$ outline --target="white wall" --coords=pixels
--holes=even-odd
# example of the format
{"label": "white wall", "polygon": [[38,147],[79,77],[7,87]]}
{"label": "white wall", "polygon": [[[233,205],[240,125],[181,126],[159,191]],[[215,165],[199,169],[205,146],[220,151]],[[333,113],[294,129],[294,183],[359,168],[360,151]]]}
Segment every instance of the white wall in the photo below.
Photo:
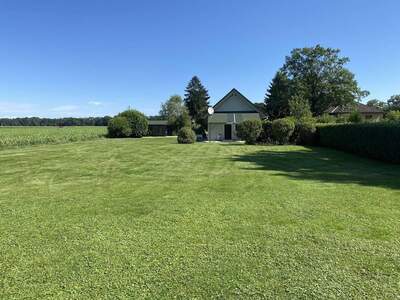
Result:
{"label": "white wall", "polygon": [[224,124],[222,123],[209,123],[208,126],[208,130],[209,140],[223,140],[224,138]]}

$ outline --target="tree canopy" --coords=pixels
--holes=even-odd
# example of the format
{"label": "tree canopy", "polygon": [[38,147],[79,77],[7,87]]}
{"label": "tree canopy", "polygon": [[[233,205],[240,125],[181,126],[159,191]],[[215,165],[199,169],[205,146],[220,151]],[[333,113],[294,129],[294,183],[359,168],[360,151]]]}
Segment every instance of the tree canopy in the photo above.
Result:
{"label": "tree canopy", "polygon": [[208,92],[202,84],[200,80],[196,75],[189,82],[185,91],[185,96],[184,101],[187,108],[191,117],[203,130],[207,130],[207,119],[208,115],[207,111],[209,104],[209,98]]}
{"label": "tree canopy", "polygon": [[311,111],[315,115],[320,115],[327,109],[332,106],[351,104],[369,94],[367,91],[362,91],[359,87],[354,75],[344,66],[349,62],[349,58],[340,56],[340,49],[325,48],[317,44],[315,47],[303,48],[297,48],[293,50],[290,55],[286,57],[285,62],[272,81],[265,98],[265,102],[271,118],[278,118],[289,114],[289,100],[294,96],[298,96],[308,101]]}
{"label": "tree canopy", "polygon": [[159,113],[161,117],[168,120],[168,124],[172,127],[173,132],[177,132],[180,128],[191,125],[190,119],[187,107],[185,106],[181,96],[177,95],[172,95],[166,102],[161,104],[161,109]]}
{"label": "tree canopy", "polygon": [[290,82],[288,78],[284,72],[278,71],[272,81],[266,93],[264,102],[265,104],[265,110],[268,116],[273,119],[284,117],[289,115],[289,100],[291,96],[290,89]]}
{"label": "tree canopy", "polygon": [[400,94],[396,95],[391,96],[387,102],[388,108],[390,110],[400,110]]}

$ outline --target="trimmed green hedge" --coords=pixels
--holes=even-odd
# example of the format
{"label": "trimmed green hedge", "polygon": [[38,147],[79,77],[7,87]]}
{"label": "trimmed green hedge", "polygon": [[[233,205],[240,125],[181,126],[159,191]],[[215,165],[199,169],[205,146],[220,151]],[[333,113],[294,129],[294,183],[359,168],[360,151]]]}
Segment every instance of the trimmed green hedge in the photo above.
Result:
{"label": "trimmed green hedge", "polygon": [[400,123],[382,122],[380,123],[343,124],[317,126],[319,127],[317,129],[319,144],[323,146],[331,147],[336,149],[354,153],[364,156],[389,162],[400,163]]}

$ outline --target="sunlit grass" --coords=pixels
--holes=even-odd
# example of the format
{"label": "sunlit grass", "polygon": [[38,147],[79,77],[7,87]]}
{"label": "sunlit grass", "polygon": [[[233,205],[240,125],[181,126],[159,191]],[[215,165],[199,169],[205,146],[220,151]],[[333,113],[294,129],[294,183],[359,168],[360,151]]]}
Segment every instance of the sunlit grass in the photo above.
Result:
{"label": "sunlit grass", "polygon": [[398,296],[400,285],[400,166],[384,164],[328,149],[293,146],[253,146],[209,143],[189,145],[178,145],[175,138],[145,138],[141,139],[106,139],[58,145],[45,145],[0,151],[0,298],[93,298],[271,298],[367,298],[392,299]]}

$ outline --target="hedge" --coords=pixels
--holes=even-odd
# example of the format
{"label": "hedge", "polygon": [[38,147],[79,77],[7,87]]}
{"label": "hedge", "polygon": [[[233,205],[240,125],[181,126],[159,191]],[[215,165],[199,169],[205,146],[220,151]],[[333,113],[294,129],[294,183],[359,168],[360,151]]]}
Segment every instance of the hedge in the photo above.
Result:
{"label": "hedge", "polygon": [[246,142],[246,144],[255,144],[262,130],[262,124],[260,120],[255,119],[253,120],[246,120],[238,124],[236,128],[237,134],[238,137]]}
{"label": "hedge", "polygon": [[318,140],[320,145],[330,147],[337,149],[388,162],[400,163],[400,123],[382,122],[380,123],[343,124],[317,126],[317,130]]}

